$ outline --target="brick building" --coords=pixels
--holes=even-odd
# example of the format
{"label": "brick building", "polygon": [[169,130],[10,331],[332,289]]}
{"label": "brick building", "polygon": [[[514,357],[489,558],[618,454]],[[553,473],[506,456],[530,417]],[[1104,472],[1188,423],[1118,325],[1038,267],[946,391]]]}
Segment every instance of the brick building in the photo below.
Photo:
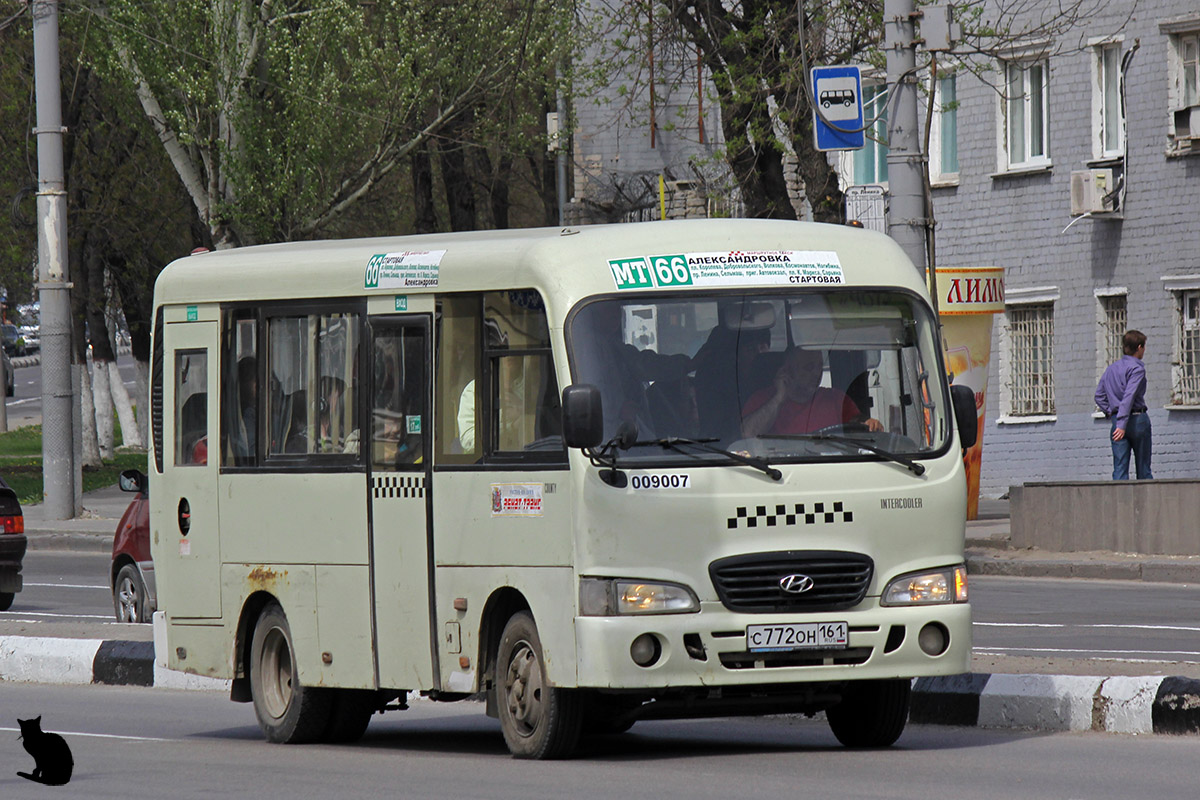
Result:
{"label": "brick building", "polygon": [[[939,267],[1001,266],[1006,270],[1006,307],[994,326],[981,485],[983,496],[998,496],[1023,481],[1107,478],[1112,472],[1108,422],[1099,415],[1091,397],[1103,366],[1120,355],[1119,336],[1129,327],[1147,333],[1148,400],[1154,435],[1154,473],[1159,479],[1200,475],[1200,8],[1191,0],[1113,0],[1058,41],[1029,41],[1003,52],[983,74],[966,69],[940,74],[930,153]],[[720,138],[719,109],[701,98],[695,64],[661,46],[661,75],[695,73],[696,81],[655,81],[660,90],[653,116],[644,100],[623,94],[616,79],[596,97],[575,97],[573,222],[658,218],[657,175],[664,174],[669,217],[737,214],[737,199],[718,156]],[[887,185],[886,120],[881,117],[869,147],[837,157],[846,185]],[[869,117],[882,111],[886,96],[881,75],[868,77],[863,90]]]}

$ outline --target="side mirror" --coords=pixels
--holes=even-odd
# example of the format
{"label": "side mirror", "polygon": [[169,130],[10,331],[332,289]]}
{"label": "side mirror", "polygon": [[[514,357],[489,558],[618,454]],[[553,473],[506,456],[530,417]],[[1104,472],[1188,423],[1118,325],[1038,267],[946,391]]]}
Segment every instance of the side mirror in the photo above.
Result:
{"label": "side mirror", "polygon": [[961,385],[951,385],[950,390],[955,419],[959,432],[962,449],[967,449],[976,443],[978,436],[978,419],[974,392],[969,387]]}
{"label": "side mirror", "polygon": [[148,494],[147,489],[147,476],[137,469],[128,469],[121,472],[119,478],[119,487],[122,491],[129,492],[136,492],[144,494]]}
{"label": "side mirror", "polygon": [[595,448],[603,442],[603,423],[602,400],[600,391],[596,386],[589,384],[573,384],[564,388],[562,395],[563,432],[566,445],[572,448]]}

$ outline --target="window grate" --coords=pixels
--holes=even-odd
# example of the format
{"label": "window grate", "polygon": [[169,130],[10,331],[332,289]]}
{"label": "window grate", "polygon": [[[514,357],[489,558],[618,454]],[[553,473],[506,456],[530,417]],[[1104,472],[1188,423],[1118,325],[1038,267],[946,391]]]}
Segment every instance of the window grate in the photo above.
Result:
{"label": "window grate", "polygon": [[1125,295],[1115,295],[1101,299],[1104,314],[1103,325],[1103,333],[1105,366],[1119,360],[1123,355],[1123,340],[1124,334],[1127,329],[1127,300]]}
{"label": "window grate", "polygon": [[1175,399],[1176,404],[1191,405],[1200,404],[1200,291],[1189,291],[1181,294],[1181,327],[1179,333],[1179,368],[1178,395]]}
{"label": "window grate", "polygon": [[1055,414],[1055,402],[1053,384],[1053,305],[1047,304],[1025,306],[1009,309],[1012,362],[1012,416],[1021,416]]}

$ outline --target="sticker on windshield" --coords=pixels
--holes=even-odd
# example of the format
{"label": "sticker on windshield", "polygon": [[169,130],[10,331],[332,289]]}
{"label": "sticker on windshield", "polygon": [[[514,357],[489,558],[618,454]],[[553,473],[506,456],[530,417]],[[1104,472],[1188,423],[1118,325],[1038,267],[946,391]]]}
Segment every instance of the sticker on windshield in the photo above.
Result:
{"label": "sticker on windshield", "polygon": [[446,251],[441,249],[434,251],[408,251],[373,255],[368,261],[364,276],[364,288],[369,289],[423,288],[438,286],[440,262]]}
{"label": "sticker on windshield", "polygon": [[630,480],[630,487],[636,490],[682,489],[691,489],[690,474],[647,474],[645,475],[631,475]]}
{"label": "sticker on windshield", "polygon": [[846,283],[837,253],[832,251],[728,251],[646,256],[609,260],[609,265],[617,290],[684,287],[685,286],[835,285]]}

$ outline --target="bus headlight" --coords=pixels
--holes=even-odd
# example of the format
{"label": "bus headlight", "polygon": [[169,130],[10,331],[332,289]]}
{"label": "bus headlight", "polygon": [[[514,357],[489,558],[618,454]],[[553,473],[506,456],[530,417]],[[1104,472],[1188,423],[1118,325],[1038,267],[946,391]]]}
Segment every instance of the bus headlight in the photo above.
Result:
{"label": "bus headlight", "polygon": [[881,598],[881,605],[888,606],[942,604],[966,602],[968,598],[967,583],[967,572],[964,564],[953,567],[932,571],[907,574],[892,580],[885,589]]}
{"label": "bus headlight", "polygon": [[580,613],[584,616],[613,616],[622,615],[690,613],[699,611],[699,600],[690,588],[681,584],[623,579],[595,578],[587,577],[580,580]]}

